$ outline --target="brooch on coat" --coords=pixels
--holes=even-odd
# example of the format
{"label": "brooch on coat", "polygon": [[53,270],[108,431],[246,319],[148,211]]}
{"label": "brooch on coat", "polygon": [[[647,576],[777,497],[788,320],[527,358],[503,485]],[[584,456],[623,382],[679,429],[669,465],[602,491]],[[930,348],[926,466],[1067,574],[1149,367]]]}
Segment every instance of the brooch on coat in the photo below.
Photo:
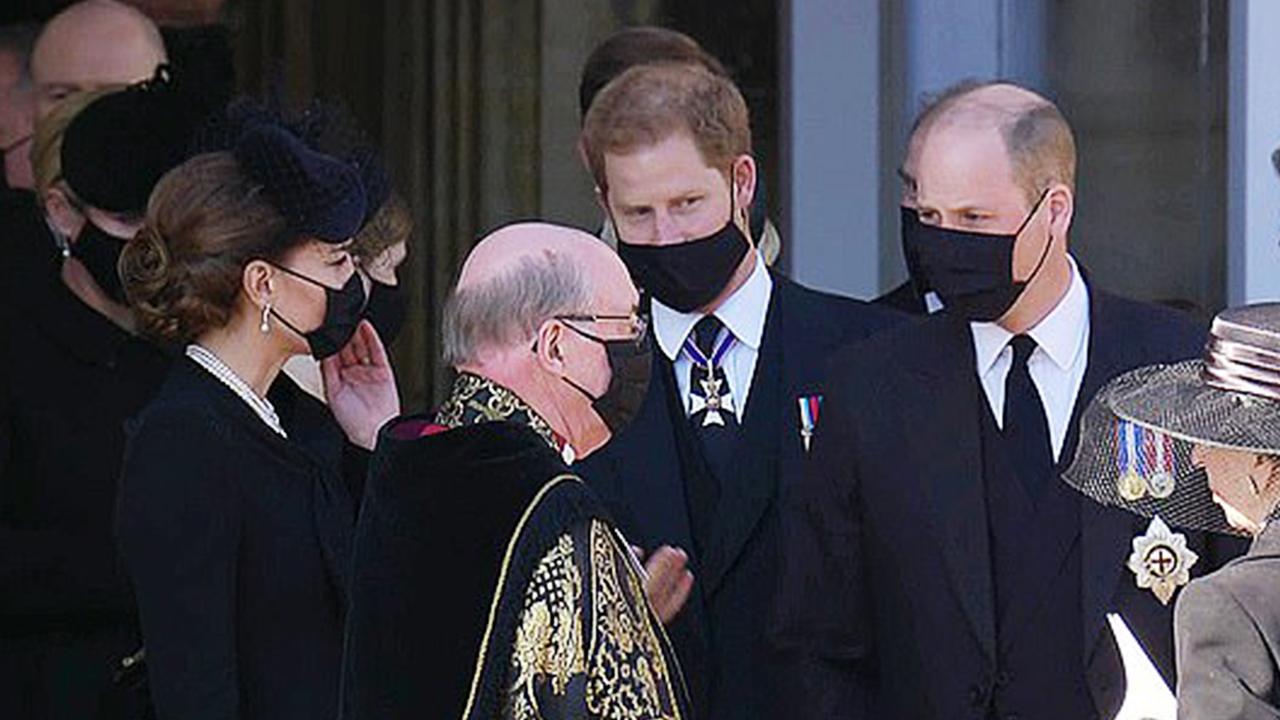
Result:
{"label": "brooch on coat", "polygon": [[1155,515],[1144,534],[1132,539],[1132,552],[1128,560],[1128,568],[1135,574],[1137,586],[1141,589],[1149,589],[1165,606],[1169,603],[1177,588],[1188,583],[1190,579],[1190,569],[1198,560],[1198,555],[1187,547],[1185,535],[1173,532],[1159,517]]}

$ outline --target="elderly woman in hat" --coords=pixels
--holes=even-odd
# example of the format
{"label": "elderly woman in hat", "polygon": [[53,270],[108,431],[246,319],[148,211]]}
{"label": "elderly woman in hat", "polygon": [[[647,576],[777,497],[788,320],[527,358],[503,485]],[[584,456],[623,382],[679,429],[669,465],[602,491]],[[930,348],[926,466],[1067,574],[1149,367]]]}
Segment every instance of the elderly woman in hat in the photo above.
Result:
{"label": "elderly woman in hat", "polygon": [[306,353],[320,360],[329,409],[353,447],[370,450],[380,426],[400,411],[393,376],[377,334],[363,316],[365,293],[348,251],[350,239],[360,226],[367,202],[358,172],[348,164],[310,148],[281,125],[265,122],[246,126],[229,150],[199,154],[164,176],[152,196],[142,231],[126,246],[120,261],[125,290],[147,334],[186,349],[157,396],[141,415],[127,450],[121,483],[118,524],[121,549],[137,599],[153,700],[160,718],[226,717],[279,720],[329,718],[337,716],[338,675],[355,499],[337,469],[306,450],[266,397],[287,358]]}
{"label": "elderly woman in hat", "polygon": [[1229,309],[1216,316],[1203,360],[1138,369],[1114,380],[1096,399],[1085,414],[1080,451],[1065,480],[1095,500],[1153,518],[1147,534],[1135,539],[1129,565],[1139,584],[1167,600],[1188,578],[1197,558],[1186,547],[1184,538],[1169,527],[1247,535],[1253,542],[1248,552],[1212,573],[1189,582],[1178,597],[1175,615],[1179,718],[1280,718],[1280,521],[1280,372],[1280,303]]}
{"label": "elderly woman in hat", "polygon": [[[16,700],[35,713],[53,718],[95,718],[100,698],[120,660],[137,650],[136,616],[113,544],[115,498],[125,445],[126,423],[151,399],[169,369],[170,357],[153,343],[136,336],[115,267],[121,249],[138,228],[152,189],[161,176],[183,160],[195,120],[180,113],[183,102],[164,75],[144,84],[71,96],[40,121],[34,156],[44,213],[39,219],[48,257],[25,268],[19,291],[5,312],[4,339],[0,346],[0,653],[18,658]],[[5,711],[13,706],[0,699],[0,717],[25,717]],[[51,229],[61,238],[66,255],[57,253]]]}

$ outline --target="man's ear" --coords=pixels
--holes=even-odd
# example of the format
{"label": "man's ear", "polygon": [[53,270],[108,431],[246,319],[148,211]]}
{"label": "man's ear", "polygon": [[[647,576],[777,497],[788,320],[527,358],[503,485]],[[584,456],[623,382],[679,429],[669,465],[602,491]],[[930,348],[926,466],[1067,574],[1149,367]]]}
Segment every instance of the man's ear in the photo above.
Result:
{"label": "man's ear", "polygon": [[563,327],[560,323],[552,321],[546,321],[539,327],[534,348],[538,364],[547,372],[559,376],[563,376],[565,363],[561,345],[564,336]]}
{"label": "man's ear", "polygon": [[754,159],[750,154],[743,154],[735,158],[732,167],[730,180],[732,185],[732,190],[735,194],[734,200],[736,211],[745,224],[749,224],[749,215],[756,188],[758,168]]}
{"label": "man's ear", "polygon": [[69,243],[74,243],[80,234],[86,222],[86,218],[74,205],[67,194],[62,188],[56,186],[48,189],[44,195],[43,203],[46,215],[55,229],[67,239]]}
{"label": "man's ear", "polygon": [[1045,200],[1045,204],[1048,205],[1048,221],[1052,235],[1056,238],[1064,238],[1068,236],[1074,213],[1074,195],[1070,188],[1063,184],[1058,184],[1051,187]]}

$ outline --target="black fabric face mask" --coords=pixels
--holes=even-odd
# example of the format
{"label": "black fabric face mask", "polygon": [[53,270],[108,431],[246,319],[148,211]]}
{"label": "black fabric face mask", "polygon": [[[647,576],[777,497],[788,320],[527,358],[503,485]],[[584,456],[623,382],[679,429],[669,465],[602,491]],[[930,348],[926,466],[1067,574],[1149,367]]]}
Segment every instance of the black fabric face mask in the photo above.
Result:
{"label": "black fabric face mask", "polygon": [[636,339],[603,339],[566,323],[569,328],[583,337],[604,345],[611,373],[610,382],[604,393],[597,398],[567,376],[562,379],[591,402],[592,407],[613,436],[629,425],[639,412],[647,393],[651,371],[651,340],[647,330]]}
{"label": "black fabric face mask", "polygon": [[945,310],[970,321],[989,322],[997,320],[1008,312],[1044,265],[1053,242],[1051,235],[1033,271],[1025,280],[1015,281],[1013,277],[1013,254],[1017,239],[1038,211],[1047,193],[1040,198],[1016,231],[1009,235],[981,233],[931,226],[921,222],[916,211],[905,207],[901,208],[904,254],[912,281],[919,293],[936,292],[945,305]]}
{"label": "black fabric face mask", "polygon": [[70,253],[82,263],[98,285],[109,298],[118,303],[125,303],[126,299],[122,281],[118,269],[119,260],[126,240],[121,239],[107,233],[90,221],[86,222],[76,240],[70,247]]}
{"label": "black fabric face mask", "polygon": [[919,227],[922,223],[918,220],[918,214],[915,209],[905,206],[900,206],[901,223],[900,228],[900,239],[909,281],[917,296],[922,297],[933,289],[928,286],[921,264],[918,249]]}
{"label": "black fabric face mask", "polygon": [[673,245],[657,246],[626,243],[619,234],[618,253],[639,286],[650,295],[676,311],[686,313],[702,308],[716,298],[732,278],[751,245],[734,221],[735,211],[731,189],[731,211],[728,221],[720,230],[708,236]]}
{"label": "black fabric face mask", "polygon": [[347,282],[339,289],[332,288],[312,278],[285,267],[271,263],[275,267],[292,276],[323,289],[326,302],[324,317],[320,326],[309,332],[304,332],[272,308],[270,313],[287,327],[306,341],[313,357],[319,361],[337,354],[350,341],[363,317],[365,298],[364,288],[358,273],[353,272]]}
{"label": "black fabric face mask", "polygon": [[364,309],[364,316],[373,324],[384,344],[391,345],[399,335],[406,321],[408,308],[408,298],[403,285],[387,285],[371,279],[368,302]]}

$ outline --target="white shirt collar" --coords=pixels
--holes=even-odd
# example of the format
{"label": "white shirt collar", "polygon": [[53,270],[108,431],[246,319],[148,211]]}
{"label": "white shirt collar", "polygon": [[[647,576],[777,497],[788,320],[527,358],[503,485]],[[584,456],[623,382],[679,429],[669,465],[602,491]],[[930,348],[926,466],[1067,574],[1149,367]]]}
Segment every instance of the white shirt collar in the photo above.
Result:
{"label": "white shirt collar", "polygon": [[[1087,340],[1089,304],[1087,289],[1074,259],[1068,254],[1071,276],[1071,280],[1067,291],[1047,316],[1027,333],[1035,340],[1038,347],[1063,371],[1073,367]],[[994,322],[970,322],[976,350],[977,370],[980,376],[986,375],[1014,335]]]}
{"label": "white shirt collar", "polygon": [[939,312],[944,309],[944,303],[935,291],[927,291],[923,297],[924,305],[927,313],[931,315]]}
{"label": "white shirt collar", "polygon": [[[712,314],[724,324],[739,342],[753,349],[758,349],[762,340],[772,285],[772,279],[760,255],[756,251],[752,272],[745,283],[740,287],[719,307]],[[652,319],[655,337],[661,350],[672,362],[678,357],[685,340],[703,315],[697,312],[681,313],[665,305],[655,298],[652,301]]]}

